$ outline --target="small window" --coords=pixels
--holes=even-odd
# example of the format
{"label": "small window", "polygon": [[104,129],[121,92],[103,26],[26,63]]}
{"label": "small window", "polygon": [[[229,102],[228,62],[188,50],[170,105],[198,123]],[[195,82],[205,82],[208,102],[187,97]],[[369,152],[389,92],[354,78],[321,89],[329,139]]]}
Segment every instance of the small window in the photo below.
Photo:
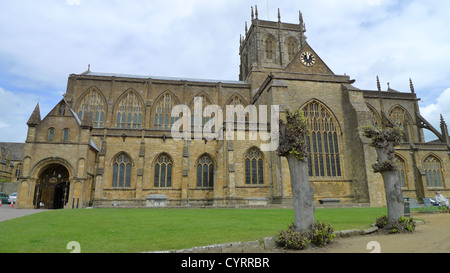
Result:
{"label": "small window", "polygon": [[64,129],[63,134],[63,142],[67,142],[69,138],[69,129]]}
{"label": "small window", "polygon": [[53,141],[54,137],[54,133],[55,129],[54,128],[50,128],[48,132],[48,141],[51,142]]}

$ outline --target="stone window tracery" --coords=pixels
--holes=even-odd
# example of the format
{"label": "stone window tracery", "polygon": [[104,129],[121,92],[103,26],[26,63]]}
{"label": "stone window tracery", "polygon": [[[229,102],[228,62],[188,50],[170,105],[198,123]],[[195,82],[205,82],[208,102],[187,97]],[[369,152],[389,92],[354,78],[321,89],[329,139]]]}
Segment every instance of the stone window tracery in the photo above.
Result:
{"label": "stone window tracery", "polygon": [[288,56],[289,60],[295,59],[294,58],[297,53],[298,44],[295,38],[291,37],[287,39],[287,48]]}
{"label": "stone window tracery", "polygon": [[171,115],[172,109],[175,105],[176,100],[170,93],[166,93],[159,101],[156,105],[155,113],[154,118],[154,128],[160,130],[170,130],[172,125],[175,121],[175,120]]}
{"label": "stone window tracery", "polygon": [[141,102],[137,95],[130,91],[120,102],[117,110],[116,121],[116,128],[137,129],[141,129],[142,127],[143,107]]}
{"label": "stone window tracery", "polygon": [[443,187],[442,172],[441,164],[439,160],[435,156],[431,155],[428,156],[428,157],[424,159],[423,164],[423,166],[425,174],[426,179],[427,187]]}
{"label": "stone window tracery", "polygon": [[81,121],[85,115],[89,114],[93,123],[94,128],[103,128],[105,120],[106,104],[103,98],[98,90],[93,87],[84,97],[80,105],[77,110],[78,115]]}
{"label": "stone window tracery", "polygon": [[255,148],[251,148],[246,154],[245,159],[245,184],[250,185],[255,185],[259,184],[260,185],[264,184],[264,170],[262,153],[259,149]]}
{"label": "stone window tracery", "polygon": [[112,186],[113,188],[117,188],[130,187],[131,185],[131,170],[132,166],[130,158],[126,155],[126,154],[122,153],[115,158],[113,165],[113,173]]}
{"label": "stone window tracery", "polygon": [[401,182],[401,186],[403,187],[407,187],[407,183],[406,168],[406,164],[404,159],[397,155],[395,155],[395,161],[397,169],[398,174]]}
{"label": "stone window tracery", "polygon": [[172,185],[172,171],[173,163],[169,155],[168,155],[164,153],[159,156],[156,160],[154,166],[155,164],[154,173],[154,187],[162,188],[167,187],[171,187]]}
{"label": "stone window tracery", "polygon": [[267,60],[272,60],[272,62],[275,58],[275,40],[272,35],[268,35],[265,39],[264,43],[265,49],[265,56]]}
{"label": "stone window tracery", "polygon": [[212,159],[209,155],[204,155],[198,160],[197,169],[197,187],[200,188],[212,188],[214,185],[214,163]]}
{"label": "stone window tracery", "polygon": [[317,101],[312,101],[303,107],[304,115],[309,127],[310,134],[306,137],[307,147],[309,154],[308,158],[309,176],[316,178],[324,178],[326,177],[333,178],[342,176],[340,151],[341,147],[340,134],[339,126],[330,110],[323,104]]}
{"label": "stone window tracery", "polygon": [[[195,102],[192,102],[191,107],[191,126],[194,131],[196,129],[195,125],[199,126],[201,130],[203,130],[203,126],[211,119],[214,117],[210,117],[212,113],[204,113],[204,111],[207,106],[212,104],[209,98],[204,94],[200,94],[195,97],[197,98],[201,98],[201,102],[202,102],[201,108],[197,108],[197,109],[194,107],[198,107],[201,105],[196,105]],[[195,110],[201,113],[201,118],[202,119],[198,120],[199,117],[194,116]]]}
{"label": "stone window tracery", "polygon": [[397,106],[392,109],[390,113],[390,117],[395,124],[397,126],[401,129],[404,134],[402,141],[403,142],[408,142],[409,133],[409,127],[411,123],[409,119],[408,114],[404,109],[399,106]]}
{"label": "stone window tracery", "polygon": [[[233,118],[235,123],[239,122],[243,123],[244,122],[248,122],[249,118],[249,113],[245,111],[245,109],[247,106],[247,104],[245,102],[239,95],[235,94],[228,100],[227,105],[231,105],[236,106],[240,105],[244,107],[239,111],[237,107],[236,109],[236,113],[234,114],[234,118]],[[230,122],[232,117],[226,116],[227,121],[230,120]],[[226,105],[225,108],[226,110]]]}

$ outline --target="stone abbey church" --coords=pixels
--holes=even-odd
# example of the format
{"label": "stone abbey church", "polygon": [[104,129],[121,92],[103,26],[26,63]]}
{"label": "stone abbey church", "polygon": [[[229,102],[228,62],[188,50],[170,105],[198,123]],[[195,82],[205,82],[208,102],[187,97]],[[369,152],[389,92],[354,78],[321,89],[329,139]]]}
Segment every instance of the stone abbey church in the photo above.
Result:
{"label": "stone abbey church", "polygon": [[[300,12],[298,24],[275,21],[259,20],[257,11],[252,9],[251,22],[240,42],[240,75],[237,81],[222,81],[91,72],[69,75],[65,97],[42,119],[38,104],[28,122],[28,132],[24,150],[18,188],[18,208],[71,208],[119,206],[123,207],[170,206],[224,207],[280,205],[290,207],[292,198],[287,160],[273,152],[260,150],[261,144],[269,142],[260,138],[250,141],[248,119],[234,121],[246,124],[246,140],[175,140],[170,133],[174,121],[170,114],[175,105],[185,105],[194,108],[194,97],[201,97],[204,105],[219,105],[224,111],[226,105],[278,105],[303,110],[310,129],[307,139],[310,182],[315,192],[315,199],[336,198],[343,204],[362,206],[385,206],[384,183],[380,174],[373,172],[372,165],[376,160],[375,148],[369,146],[370,140],[362,136],[362,127],[369,125],[378,127],[399,126],[404,132],[403,142],[396,148],[396,160],[404,196],[416,198],[432,197],[437,189],[450,196],[450,140],[446,124],[441,117],[441,127],[436,129],[421,116],[413,84],[406,93],[391,89],[381,90],[379,82],[376,90],[362,90],[353,85],[355,81],[346,75],[336,75],[307,42],[305,25]],[[425,143],[423,129],[431,130],[438,138],[434,141]]]}

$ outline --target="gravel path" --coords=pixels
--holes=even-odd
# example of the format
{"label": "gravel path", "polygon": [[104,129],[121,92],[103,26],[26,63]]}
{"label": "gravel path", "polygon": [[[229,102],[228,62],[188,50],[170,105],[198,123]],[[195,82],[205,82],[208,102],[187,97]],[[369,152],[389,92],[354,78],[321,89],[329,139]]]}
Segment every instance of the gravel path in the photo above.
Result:
{"label": "gravel path", "polygon": [[0,222],[23,216],[41,212],[45,211],[47,210],[41,209],[37,210],[33,209],[19,209],[11,208],[9,204],[3,204],[0,208]]}

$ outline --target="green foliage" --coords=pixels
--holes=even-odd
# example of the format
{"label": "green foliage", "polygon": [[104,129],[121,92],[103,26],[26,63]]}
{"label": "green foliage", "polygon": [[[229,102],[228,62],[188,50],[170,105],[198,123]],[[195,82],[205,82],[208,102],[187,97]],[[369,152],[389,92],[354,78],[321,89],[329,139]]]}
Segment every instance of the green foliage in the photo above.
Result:
{"label": "green foliage", "polygon": [[307,123],[302,110],[298,109],[293,111],[288,110],[287,108],[284,112],[286,116],[286,123],[280,119],[280,140],[277,152],[278,156],[283,156],[294,155],[298,160],[305,161],[308,155],[307,154],[306,138],[309,132]]}
{"label": "green foliage", "polygon": [[397,170],[396,166],[395,161],[391,160],[386,160],[388,161],[384,161],[380,164],[381,163],[375,163],[372,165],[372,169],[373,167],[375,173],[389,171],[395,171]]}
{"label": "green foliage", "polygon": [[318,247],[323,247],[330,243],[336,236],[334,233],[334,228],[330,225],[323,222],[316,221],[315,225],[311,225],[308,231],[303,233],[295,231],[295,224],[291,224],[286,231],[283,230],[279,232],[276,241],[277,246],[282,248],[296,250],[302,250],[307,248],[311,245]]}
{"label": "green foliage", "polygon": [[276,244],[277,246],[285,249],[300,250],[306,249],[309,245],[310,245],[311,241],[306,234],[305,234],[295,231],[295,225],[291,224],[286,231],[283,230],[279,232],[276,240]]}
{"label": "green foliage", "polygon": [[392,143],[394,147],[401,142],[403,138],[403,134],[402,130],[398,127],[384,129],[380,131],[380,130],[372,126],[364,126],[363,129],[363,135],[368,138],[369,138],[373,141],[370,145],[376,148],[388,148]]}
{"label": "green foliage", "polygon": [[388,222],[388,217],[385,215],[382,216],[376,219],[376,225],[378,228],[382,228],[386,226]]}
{"label": "green foliage", "polygon": [[372,141],[370,145],[378,149],[384,149],[387,153],[389,160],[378,162],[372,165],[372,167],[376,173],[381,172],[393,171],[397,170],[396,165],[394,159],[394,155],[395,151],[394,147],[400,143],[403,138],[403,133],[399,127],[389,128],[385,129],[381,131],[376,128],[372,126],[364,126],[363,129],[363,135],[366,137],[371,139]]}
{"label": "green foliage", "polygon": [[405,217],[400,217],[400,219],[389,222],[387,220],[387,216],[383,216],[381,217],[376,219],[376,226],[381,229],[386,233],[390,234],[403,233],[411,233],[415,231],[416,225],[413,218]]}

